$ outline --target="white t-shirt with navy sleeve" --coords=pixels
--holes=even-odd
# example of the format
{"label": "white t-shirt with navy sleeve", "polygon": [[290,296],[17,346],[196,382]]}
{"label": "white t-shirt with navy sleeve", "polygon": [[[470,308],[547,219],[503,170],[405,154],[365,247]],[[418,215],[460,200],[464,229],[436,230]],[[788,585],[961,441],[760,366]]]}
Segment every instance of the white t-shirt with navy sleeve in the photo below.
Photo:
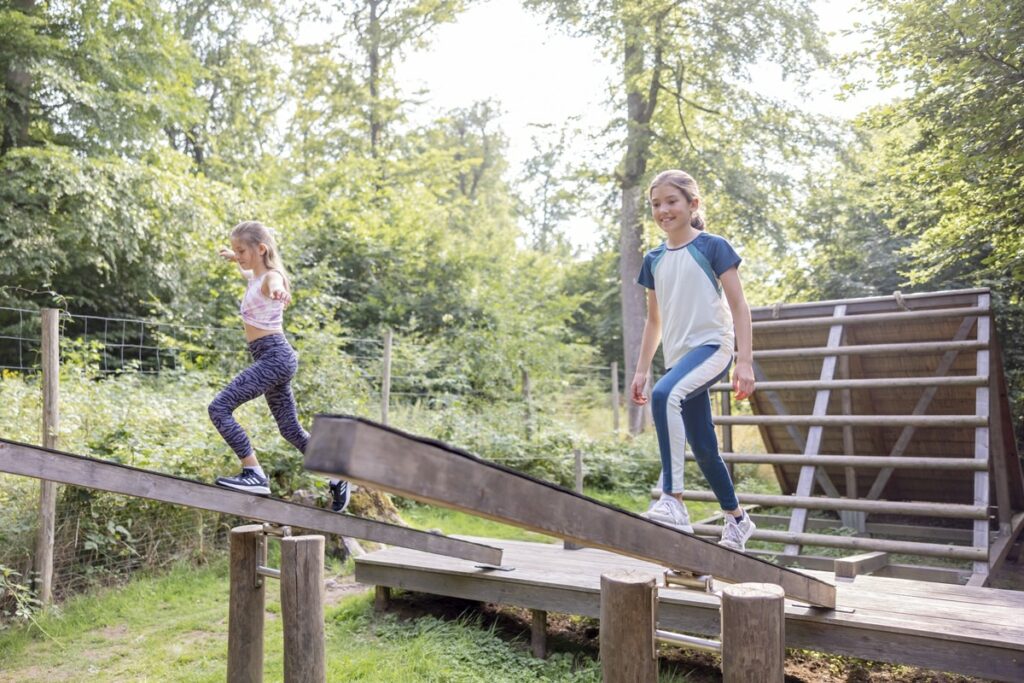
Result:
{"label": "white t-shirt with navy sleeve", "polygon": [[637,283],[656,292],[662,323],[662,342],[666,369],[670,368],[691,350],[701,345],[717,344],[733,352],[734,348],[734,332],[732,315],[722,290],[720,276],[728,270],[739,265],[742,260],[727,240],[719,236],[703,232],[690,242],[679,247],[670,249],[663,243],[645,254]]}

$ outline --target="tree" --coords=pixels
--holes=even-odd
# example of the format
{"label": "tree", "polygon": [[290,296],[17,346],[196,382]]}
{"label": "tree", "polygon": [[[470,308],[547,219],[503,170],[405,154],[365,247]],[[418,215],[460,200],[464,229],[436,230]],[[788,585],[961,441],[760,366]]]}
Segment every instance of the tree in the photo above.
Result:
{"label": "tree", "polygon": [[[618,104],[625,115],[620,122],[621,158],[614,175],[620,194],[619,222],[620,226],[619,262],[626,378],[631,380],[638,355],[646,309],[644,291],[633,283],[642,261],[644,199],[643,186],[651,160],[663,158],[669,167],[700,165],[714,172],[737,205],[749,205],[748,215],[759,213],[753,205],[764,204],[746,178],[768,176],[777,185],[785,174],[754,166],[771,153],[756,150],[750,139],[735,133],[757,131],[779,140],[794,138],[773,152],[780,162],[815,135],[779,102],[759,94],[751,83],[750,68],[764,58],[779,64],[784,74],[801,76],[826,58],[810,2],[776,1],[752,4],[735,0],[718,0],[698,4],[659,0],[527,0],[530,7],[546,10],[551,18],[580,33],[606,39],[606,56],[621,65]],[[631,405],[630,431],[641,429],[642,411]],[[706,150],[703,136],[716,129],[720,134],[713,140],[724,147]]]}

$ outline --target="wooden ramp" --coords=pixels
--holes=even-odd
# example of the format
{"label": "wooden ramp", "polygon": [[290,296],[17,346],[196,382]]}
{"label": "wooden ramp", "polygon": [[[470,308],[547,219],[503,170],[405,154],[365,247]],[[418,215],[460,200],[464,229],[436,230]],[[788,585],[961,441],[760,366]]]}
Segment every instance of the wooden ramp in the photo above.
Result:
{"label": "wooden ramp", "polygon": [[[999,567],[1024,525],[1024,488],[989,289],[976,289],[778,305],[753,309],[754,361],[759,390],[750,398],[753,415],[735,415],[727,400],[715,422],[725,430],[724,451],[731,451],[729,430],[735,425],[757,425],[768,454],[724,453],[727,462],[772,464],[784,496],[739,495],[742,503],[792,508],[783,530],[770,530],[766,519],[753,538],[783,544],[782,557],[794,560],[806,546],[832,546],[851,550],[957,560],[962,568],[944,579],[984,585],[990,572]],[[809,533],[823,521],[809,517],[814,510],[836,511],[843,526],[858,531],[857,537]],[[940,572],[909,567],[892,573],[915,577]],[[707,500],[710,491],[685,492],[688,499]]]}
{"label": "wooden ramp", "polygon": [[308,470],[377,487],[410,498],[447,507],[669,567],[704,574],[729,582],[760,582],[780,585],[787,596],[816,606],[835,607],[835,587],[824,580],[719,546],[714,542],[693,536],[480,458],[438,441],[417,437],[356,417],[317,415],[305,454],[305,466]]}
{"label": "wooden ramp", "polygon": [[[823,610],[786,602],[785,646],[910,665],[1004,681],[1024,681],[1024,593],[987,588],[947,585],[860,575],[853,582],[837,584],[839,609]],[[363,583],[528,608],[534,610],[600,617],[600,574],[611,570],[637,568],[660,577],[662,566],[595,549],[565,550],[559,545],[476,538],[472,540],[503,548],[506,571],[480,568],[473,564],[402,549],[389,549],[362,556],[356,560],[356,580]],[[717,637],[720,631],[718,598],[711,594],[672,588],[659,588],[658,628]]]}
{"label": "wooden ramp", "polygon": [[0,472],[30,477],[238,516],[246,519],[291,526],[318,532],[413,548],[432,553],[439,553],[479,563],[501,564],[501,549],[466,541],[280,500],[256,496],[178,477],[110,462],[0,439]]}

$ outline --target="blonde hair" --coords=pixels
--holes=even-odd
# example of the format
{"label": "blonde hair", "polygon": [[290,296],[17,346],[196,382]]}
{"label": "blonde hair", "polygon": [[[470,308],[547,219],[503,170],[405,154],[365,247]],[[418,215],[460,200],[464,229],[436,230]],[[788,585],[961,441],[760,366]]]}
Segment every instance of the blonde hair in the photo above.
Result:
{"label": "blonde hair", "polygon": [[266,246],[266,252],[262,255],[263,263],[268,269],[279,272],[284,282],[284,288],[290,292],[290,282],[278,249],[272,230],[259,221],[245,221],[235,225],[230,234],[230,239],[242,241],[258,252],[258,247],[261,243]]}
{"label": "blonde hair", "polygon": [[[680,191],[689,203],[694,199],[700,199],[700,194],[698,186],[694,178],[689,174],[681,170],[672,169],[661,172],[652,180],[648,189],[648,199],[656,187],[667,184]],[[698,230],[704,230],[706,226],[704,216],[703,205],[691,215],[691,226]]]}

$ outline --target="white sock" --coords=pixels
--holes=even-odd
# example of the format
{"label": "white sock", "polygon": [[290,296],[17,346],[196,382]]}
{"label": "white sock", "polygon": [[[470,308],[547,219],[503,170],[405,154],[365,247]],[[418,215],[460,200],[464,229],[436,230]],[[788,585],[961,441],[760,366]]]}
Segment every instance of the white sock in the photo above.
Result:
{"label": "white sock", "polygon": [[263,469],[260,465],[256,465],[248,468],[254,471],[261,477],[266,478],[265,473]]}

